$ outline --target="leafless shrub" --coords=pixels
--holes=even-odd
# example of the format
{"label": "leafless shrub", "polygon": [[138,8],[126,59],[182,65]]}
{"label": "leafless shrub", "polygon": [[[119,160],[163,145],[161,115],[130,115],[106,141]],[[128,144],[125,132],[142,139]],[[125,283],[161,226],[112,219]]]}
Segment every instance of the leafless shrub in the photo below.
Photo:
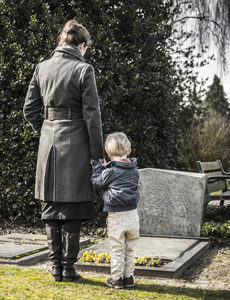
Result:
{"label": "leafless shrub", "polygon": [[223,117],[221,115],[215,114],[215,116],[210,117],[205,120],[197,120],[193,123],[189,129],[185,131],[182,140],[182,150],[180,160],[185,169],[189,171],[193,171],[197,172],[196,161],[214,161],[220,158],[226,171],[230,166],[230,120]]}

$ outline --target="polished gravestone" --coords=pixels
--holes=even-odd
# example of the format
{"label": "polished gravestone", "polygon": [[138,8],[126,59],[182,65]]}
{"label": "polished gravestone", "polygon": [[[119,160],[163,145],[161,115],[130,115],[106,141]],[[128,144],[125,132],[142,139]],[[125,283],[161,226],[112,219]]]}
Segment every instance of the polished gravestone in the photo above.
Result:
{"label": "polished gravestone", "polygon": [[[208,249],[210,244],[208,238],[200,238],[202,223],[206,175],[197,173],[183,172],[149,168],[140,170],[140,188],[141,198],[138,204],[138,211],[140,219],[140,229],[141,237],[135,249],[135,254],[142,257],[146,255],[149,257],[159,258],[166,263],[161,267],[156,268],[144,267],[135,267],[136,275],[149,276],[172,277],[179,277],[185,269],[191,265],[194,261]],[[93,264],[77,262],[76,269],[83,270],[89,270],[99,272],[109,272],[109,266],[101,264]],[[107,240],[97,245],[86,249],[96,251],[99,253],[109,252],[108,242]]]}
{"label": "polished gravestone", "polygon": [[[20,234],[17,233],[13,234],[9,234],[0,236],[0,263],[14,264],[21,265],[27,265],[36,263],[39,260],[47,258],[49,253],[47,245],[47,240],[46,235],[28,234]],[[89,239],[80,239],[80,246],[83,247],[89,245],[90,241]]]}

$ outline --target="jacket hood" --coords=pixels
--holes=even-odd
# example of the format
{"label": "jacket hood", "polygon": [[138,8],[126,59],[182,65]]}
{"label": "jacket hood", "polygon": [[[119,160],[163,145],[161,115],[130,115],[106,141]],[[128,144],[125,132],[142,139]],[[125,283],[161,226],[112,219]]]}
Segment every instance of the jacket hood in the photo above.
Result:
{"label": "jacket hood", "polygon": [[59,52],[66,53],[75,57],[76,57],[82,61],[85,62],[85,61],[79,49],[74,45],[66,44],[61,45],[63,46],[59,46],[52,52],[52,56],[56,56],[54,55]]}
{"label": "jacket hood", "polygon": [[115,161],[111,161],[106,164],[106,166],[107,168],[112,166],[116,166],[121,168],[128,169],[135,168],[137,165],[137,159],[135,158],[130,158],[130,161],[132,162],[127,162]]}

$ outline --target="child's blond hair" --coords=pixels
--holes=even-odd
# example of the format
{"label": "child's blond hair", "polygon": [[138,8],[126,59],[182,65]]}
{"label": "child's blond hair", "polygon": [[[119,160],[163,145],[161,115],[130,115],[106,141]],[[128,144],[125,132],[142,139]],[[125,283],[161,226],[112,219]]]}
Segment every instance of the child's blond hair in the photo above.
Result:
{"label": "child's blond hair", "polygon": [[131,144],[129,140],[126,135],[122,132],[116,132],[107,136],[105,143],[105,149],[108,155],[111,156],[122,156],[126,154],[131,148]]}

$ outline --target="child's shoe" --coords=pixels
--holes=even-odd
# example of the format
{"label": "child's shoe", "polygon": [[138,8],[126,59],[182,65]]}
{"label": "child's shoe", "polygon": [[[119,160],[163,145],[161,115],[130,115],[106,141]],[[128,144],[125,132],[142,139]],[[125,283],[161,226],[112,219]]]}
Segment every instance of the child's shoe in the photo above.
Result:
{"label": "child's shoe", "polygon": [[130,288],[135,286],[134,280],[133,276],[129,276],[131,277],[124,277],[123,283],[124,285],[124,287]]}
{"label": "child's shoe", "polygon": [[107,286],[117,289],[121,289],[124,288],[123,281],[123,279],[121,277],[117,280],[116,280],[111,277],[110,276],[107,280],[106,285],[107,283]]}

